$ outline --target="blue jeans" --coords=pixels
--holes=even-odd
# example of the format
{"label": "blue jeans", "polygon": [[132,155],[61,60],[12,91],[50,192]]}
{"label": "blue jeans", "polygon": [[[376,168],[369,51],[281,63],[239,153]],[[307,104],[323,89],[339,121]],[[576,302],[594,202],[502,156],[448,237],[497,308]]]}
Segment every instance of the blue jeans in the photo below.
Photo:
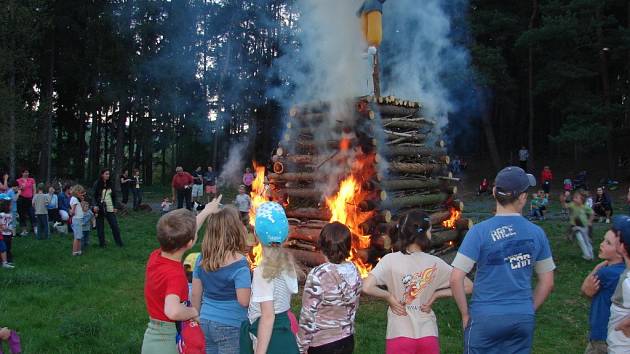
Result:
{"label": "blue jeans", "polygon": [[240,328],[230,326],[204,319],[201,319],[201,327],[204,333],[206,345],[206,354],[238,354],[240,350],[239,342]]}
{"label": "blue jeans", "polygon": [[141,203],[142,205],[142,189],[133,187],[131,189],[133,196],[133,209],[136,210],[137,210],[140,205]]}
{"label": "blue jeans", "polygon": [[516,354],[527,354],[531,353],[535,326],[535,316],[522,314],[507,314],[501,315],[471,316],[467,326],[464,331],[464,354],[503,354],[507,353]]}
{"label": "blue jeans", "polygon": [[37,239],[49,239],[49,231],[48,218],[48,214],[38,214],[37,216],[36,214],[37,224]]}
{"label": "blue jeans", "polygon": [[87,224],[89,225],[83,225],[82,231],[83,233],[83,237],[81,240],[81,250],[85,250],[89,245],[89,237],[90,233],[91,225]]}

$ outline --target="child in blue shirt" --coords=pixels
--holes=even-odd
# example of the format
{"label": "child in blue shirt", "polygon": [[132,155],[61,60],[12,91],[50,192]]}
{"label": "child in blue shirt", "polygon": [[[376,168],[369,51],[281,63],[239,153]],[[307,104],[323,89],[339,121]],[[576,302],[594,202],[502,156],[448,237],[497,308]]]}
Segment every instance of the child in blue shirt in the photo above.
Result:
{"label": "child in blue shirt", "polygon": [[625,268],[622,256],[617,252],[620,242],[619,238],[611,229],[605,234],[604,239],[600,245],[599,256],[604,261],[597,265],[587,276],[584,280],[581,289],[582,293],[587,297],[592,299],[589,318],[590,333],[589,334],[589,342],[586,349],[585,354],[603,354],[607,353],[607,347],[606,343],[608,327],[608,322],[610,315],[611,298],[614,292],[620,277]]}

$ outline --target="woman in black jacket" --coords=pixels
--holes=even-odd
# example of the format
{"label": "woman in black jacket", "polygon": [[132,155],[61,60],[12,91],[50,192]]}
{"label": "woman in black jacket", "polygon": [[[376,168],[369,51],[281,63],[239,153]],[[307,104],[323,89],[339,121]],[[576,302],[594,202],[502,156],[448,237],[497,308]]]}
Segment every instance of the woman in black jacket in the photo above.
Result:
{"label": "woman in black jacket", "polygon": [[123,246],[119,227],[115,213],[117,212],[116,205],[116,194],[111,178],[110,170],[105,170],[101,171],[100,175],[94,186],[94,200],[96,204],[95,210],[97,231],[100,247],[105,247],[104,221],[106,218],[110,227],[116,244],[121,247]]}
{"label": "woman in black jacket", "polygon": [[596,216],[600,218],[600,223],[605,217],[606,223],[610,223],[610,219],[613,213],[612,201],[611,199],[604,189],[604,187],[598,187],[596,191],[596,197],[593,206],[593,211],[595,212]]}

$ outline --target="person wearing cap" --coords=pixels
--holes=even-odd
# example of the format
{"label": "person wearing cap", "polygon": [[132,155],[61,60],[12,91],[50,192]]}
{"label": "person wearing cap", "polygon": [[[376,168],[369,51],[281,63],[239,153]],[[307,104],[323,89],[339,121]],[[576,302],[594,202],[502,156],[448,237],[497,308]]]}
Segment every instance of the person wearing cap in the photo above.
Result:
{"label": "person wearing cap", "polygon": [[[496,176],[493,192],[496,202],[496,215],[474,226],[466,235],[452,264],[453,268],[450,280],[451,289],[461,314],[464,331],[464,352],[484,354],[499,353],[527,353],[531,352],[535,323],[535,312],[542,304],[553,289],[555,267],[547,237],[542,229],[529,221],[520,214],[527,202],[527,189],[536,185],[535,177],[525,172],[522,168],[512,166],[503,169]],[[477,269],[473,289],[470,307],[465,296],[464,283],[465,276],[476,264]],[[535,270],[538,280],[535,289],[532,293],[532,275]]]}
{"label": "person wearing cap", "polygon": [[613,218],[611,230],[619,237],[619,243],[616,251],[624,257],[625,269],[621,274],[615,290],[611,298],[612,302],[610,309],[610,316],[608,324],[608,333],[607,337],[608,353],[613,354],[630,353],[630,216],[624,215],[620,215]]}
{"label": "person wearing cap", "polygon": [[242,322],[240,340],[240,353],[299,354],[295,334],[291,331],[292,323],[295,319],[290,310],[291,296],[298,292],[298,287],[296,267],[292,258],[282,244],[287,239],[289,228],[288,221],[283,208],[276,202],[266,202],[257,207],[255,219],[255,233],[262,246],[262,262],[253,270],[252,285],[252,292],[248,315],[249,321]]}

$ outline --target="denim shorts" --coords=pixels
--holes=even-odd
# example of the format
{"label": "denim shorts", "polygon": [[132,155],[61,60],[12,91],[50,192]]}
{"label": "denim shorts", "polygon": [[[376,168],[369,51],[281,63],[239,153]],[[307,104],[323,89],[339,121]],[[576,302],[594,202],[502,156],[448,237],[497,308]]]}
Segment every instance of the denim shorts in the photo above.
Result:
{"label": "denim shorts", "polygon": [[206,354],[238,354],[240,351],[239,340],[240,332],[240,328],[227,325],[205,319],[201,319],[201,327],[204,333],[206,344]]}
{"label": "denim shorts", "polygon": [[83,237],[82,225],[82,221],[79,219],[75,222],[74,218],[72,224],[73,235],[75,240],[81,240]]}
{"label": "denim shorts", "polygon": [[518,354],[529,354],[532,350],[533,337],[535,326],[535,316],[523,314],[506,314],[500,315],[471,316],[467,326],[464,331],[464,354],[503,354],[507,353]]}
{"label": "denim shorts", "polygon": [[7,248],[5,243],[4,240],[0,240],[0,253],[3,253],[7,251]]}

